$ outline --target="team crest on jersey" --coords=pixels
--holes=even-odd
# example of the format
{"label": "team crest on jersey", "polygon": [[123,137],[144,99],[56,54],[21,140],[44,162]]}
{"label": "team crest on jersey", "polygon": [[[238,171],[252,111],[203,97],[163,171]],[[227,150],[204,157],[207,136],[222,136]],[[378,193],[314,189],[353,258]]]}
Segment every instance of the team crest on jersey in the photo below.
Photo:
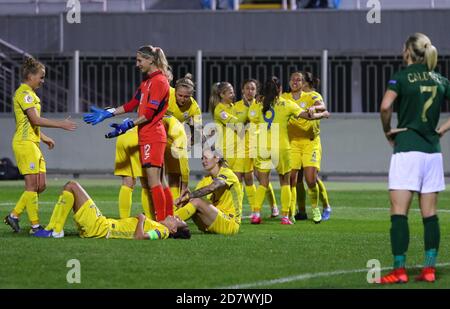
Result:
{"label": "team crest on jersey", "polygon": [[307,103],[301,102],[300,105],[302,108],[305,108],[306,104]]}
{"label": "team crest on jersey", "polygon": [[256,114],[256,112],[252,110],[251,112],[250,110],[250,116],[254,117]]}
{"label": "team crest on jersey", "polygon": [[33,101],[33,97],[30,95],[26,95],[24,98],[25,102],[28,103],[32,103]]}
{"label": "team crest on jersey", "polygon": [[184,118],[187,119],[189,118],[189,113],[188,112],[184,112],[183,115]]}
{"label": "team crest on jersey", "polygon": [[311,161],[312,162],[317,162],[317,155],[315,150],[312,154]]}
{"label": "team crest on jersey", "polygon": [[35,169],[35,164],[36,163],[32,162],[30,164],[30,169],[33,170]]}
{"label": "team crest on jersey", "polygon": [[220,117],[224,120],[226,120],[228,118],[228,114],[224,111],[223,111],[220,113]]}

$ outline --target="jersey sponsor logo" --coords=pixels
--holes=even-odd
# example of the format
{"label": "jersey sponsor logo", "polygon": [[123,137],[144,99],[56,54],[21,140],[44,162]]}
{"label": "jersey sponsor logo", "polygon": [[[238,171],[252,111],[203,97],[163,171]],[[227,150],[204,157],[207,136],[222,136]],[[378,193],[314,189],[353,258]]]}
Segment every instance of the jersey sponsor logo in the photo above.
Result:
{"label": "jersey sponsor logo", "polygon": [[35,169],[35,164],[36,163],[32,162],[30,164],[30,169],[33,170]]}
{"label": "jersey sponsor logo", "polygon": [[397,81],[395,80],[389,80],[388,84],[393,85],[397,84]]}
{"label": "jersey sponsor logo", "polygon": [[24,98],[25,102],[28,103],[32,103],[33,101],[33,97],[30,95],[26,95]]}
{"label": "jersey sponsor logo", "polygon": [[226,120],[228,118],[228,114],[224,111],[223,110],[220,114],[221,119]]}
{"label": "jersey sponsor logo", "polygon": [[157,106],[161,105],[160,104],[160,102],[156,100],[150,100],[150,104]]}
{"label": "jersey sponsor logo", "polygon": [[150,144],[145,144],[144,147],[144,160],[147,160],[150,156]]}

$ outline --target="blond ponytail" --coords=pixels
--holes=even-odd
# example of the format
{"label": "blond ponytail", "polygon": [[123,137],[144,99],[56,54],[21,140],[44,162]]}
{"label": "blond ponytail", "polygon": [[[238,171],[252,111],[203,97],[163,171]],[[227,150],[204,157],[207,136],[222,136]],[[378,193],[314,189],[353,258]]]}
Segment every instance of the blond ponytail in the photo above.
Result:
{"label": "blond ponytail", "polygon": [[436,67],[437,66],[438,54],[436,47],[434,46],[430,43],[425,48],[425,52],[424,56],[426,64],[429,70],[429,71],[433,71]]}
{"label": "blond ponytail", "polygon": [[422,33],[415,33],[409,37],[405,43],[405,47],[409,52],[411,59],[413,63],[418,63],[427,65],[428,70],[430,71],[434,70],[437,64],[438,54],[436,47],[433,46],[429,37]]}

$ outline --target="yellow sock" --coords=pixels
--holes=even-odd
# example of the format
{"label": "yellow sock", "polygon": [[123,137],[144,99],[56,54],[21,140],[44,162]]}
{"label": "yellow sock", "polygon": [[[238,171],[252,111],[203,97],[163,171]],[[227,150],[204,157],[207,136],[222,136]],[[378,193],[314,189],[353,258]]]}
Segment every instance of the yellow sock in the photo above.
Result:
{"label": "yellow sock", "polygon": [[[180,195],[180,188],[178,187],[170,187],[170,190],[172,194],[173,200],[174,202]],[[173,206],[173,213],[176,213],[174,212],[178,209],[174,204]]]}
{"label": "yellow sock", "polygon": [[271,183],[269,181],[269,184],[266,191],[267,200],[268,200],[270,206],[273,207],[277,206],[277,204],[275,194]]}
{"label": "yellow sock", "polygon": [[58,199],[58,201],[55,205],[53,209],[51,217],[49,222],[45,228],[46,231],[53,230],[55,227],[55,225],[59,216],[60,209],[61,209],[60,207],[56,207],[62,197],[62,194],[61,194]]}
{"label": "yellow sock", "polygon": [[291,190],[290,185],[285,185],[281,186],[281,200],[282,212],[283,216],[287,216],[289,214],[291,198]]}
{"label": "yellow sock", "polygon": [[245,189],[247,197],[250,207],[251,210],[255,208],[255,199],[256,191],[256,187],[253,183],[253,185],[245,186]]}
{"label": "yellow sock", "polygon": [[19,217],[24,210],[25,210],[28,198],[30,197],[30,194],[27,193],[31,191],[24,191],[21,196],[19,200],[14,208],[11,213],[12,213],[14,216]]}
{"label": "yellow sock", "polygon": [[152,220],[155,220],[155,214],[151,196],[149,189],[143,188],[142,187],[141,194],[141,201],[143,210],[146,217]]}
{"label": "yellow sock", "polygon": [[319,187],[319,197],[322,203],[323,207],[327,207],[329,205],[329,201],[327,191],[323,182],[319,179],[317,179],[317,183]]}
{"label": "yellow sock", "polygon": [[294,216],[296,213],[297,196],[297,192],[296,187],[291,187],[291,193],[290,210],[290,216]]}
{"label": "yellow sock", "polygon": [[267,188],[262,185],[259,185],[256,190],[255,197],[254,209],[252,209],[252,212],[260,212],[261,209],[263,205],[265,197],[266,197]]}
{"label": "yellow sock", "polygon": [[38,196],[37,192],[27,191],[23,193],[27,195],[26,200],[26,208],[29,219],[32,225],[36,225],[39,224],[39,217],[38,213],[39,207],[38,200]]}
{"label": "yellow sock", "polygon": [[190,218],[195,214],[196,210],[195,206],[191,203],[187,203],[186,205],[176,210],[177,211],[173,214],[177,216],[182,220],[185,221]]}
{"label": "yellow sock", "polygon": [[180,195],[180,188],[178,187],[170,187],[170,190],[172,194],[174,202]]}
{"label": "yellow sock", "polygon": [[297,203],[299,211],[304,213],[305,211],[306,213],[306,193],[303,181],[299,181],[301,182],[298,182],[296,187],[297,195]]}
{"label": "yellow sock", "polygon": [[130,217],[131,213],[132,201],[132,197],[133,189],[125,185],[120,186],[119,197],[119,216],[121,219]]}
{"label": "yellow sock", "polygon": [[311,202],[311,207],[314,208],[318,207],[319,189],[317,182],[316,185],[312,188],[308,188],[308,195]]}
{"label": "yellow sock", "polygon": [[58,202],[56,203],[55,208],[59,208],[58,216],[54,226],[54,232],[59,233],[63,230],[65,223],[70,212],[73,207],[74,201],[74,196],[71,192],[67,191],[63,191],[59,198]]}

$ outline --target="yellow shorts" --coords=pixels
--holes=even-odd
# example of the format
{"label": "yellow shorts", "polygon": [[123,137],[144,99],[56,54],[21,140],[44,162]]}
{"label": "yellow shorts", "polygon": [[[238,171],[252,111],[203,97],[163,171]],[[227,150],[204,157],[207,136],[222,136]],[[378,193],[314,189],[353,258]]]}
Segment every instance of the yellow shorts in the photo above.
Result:
{"label": "yellow shorts", "polygon": [[189,177],[190,171],[187,153],[186,149],[174,149],[166,148],[164,156],[164,166],[168,174],[178,174],[182,176],[182,182],[187,183],[189,182]]}
{"label": "yellow shorts", "polygon": [[137,128],[133,128],[126,133],[121,135],[117,138],[116,145],[115,166],[114,175],[119,176],[126,176],[136,178],[145,176],[146,174],[142,167],[140,160],[140,151],[138,143],[138,139]]}
{"label": "yellow shorts", "polygon": [[208,227],[207,227],[206,231],[212,233],[224,235],[233,235],[239,232],[240,225],[232,218],[226,214],[225,214],[220,210],[218,210],[218,213],[216,218],[212,224]]}
{"label": "yellow shorts", "polygon": [[229,168],[234,171],[234,167],[236,163],[236,158],[234,157],[229,157],[225,158],[225,159]]}
{"label": "yellow shorts", "polygon": [[251,158],[247,157],[245,158],[236,158],[234,161],[233,170],[232,168],[233,172],[244,173],[248,173],[253,171],[253,165],[254,160]]}
{"label": "yellow shorts", "polygon": [[316,167],[320,172],[322,150],[319,136],[315,140],[311,141],[291,141],[291,160],[292,168],[299,170],[303,167]]}
{"label": "yellow shorts", "polygon": [[270,158],[261,158],[259,155],[255,160],[255,166],[259,171],[264,172],[270,172],[274,167],[279,175],[283,175],[291,171],[290,154],[290,149],[280,149],[280,150],[272,152]]}
{"label": "yellow shorts", "polygon": [[19,142],[13,142],[12,146],[17,165],[21,174],[23,175],[32,174],[46,173],[46,163],[39,147],[39,143],[28,141],[23,141]]}
{"label": "yellow shorts", "polygon": [[110,222],[106,217],[102,215],[100,211],[95,204],[91,198],[82,205],[82,207],[74,214],[74,219],[78,227],[80,237],[85,238],[100,238],[107,237],[110,227]]}

